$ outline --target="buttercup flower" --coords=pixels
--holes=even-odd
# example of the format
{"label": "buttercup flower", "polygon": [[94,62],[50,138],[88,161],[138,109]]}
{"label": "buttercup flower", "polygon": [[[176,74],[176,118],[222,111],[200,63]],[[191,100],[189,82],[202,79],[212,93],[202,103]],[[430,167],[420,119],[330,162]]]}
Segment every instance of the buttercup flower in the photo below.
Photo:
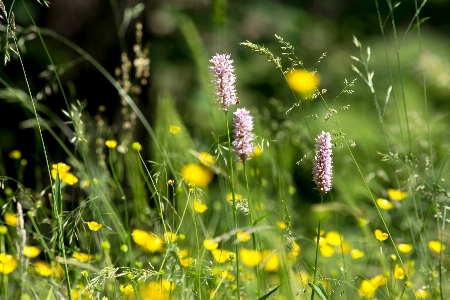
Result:
{"label": "buttercup flower", "polygon": [[201,213],[205,212],[208,208],[205,204],[203,204],[197,200],[195,200],[193,205],[194,209],[196,212]]}
{"label": "buttercup flower", "polygon": [[254,146],[253,141],[255,137],[252,132],[253,128],[253,121],[249,111],[244,108],[238,108],[234,115],[235,115],[234,122],[235,129],[234,130],[234,140],[232,143],[234,150],[238,160],[244,163],[247,160],[251,159],[251,155],[254,151]]}
{"label": "buttercup flower", "polygon": [[86,222],[86,223],[91,231],[95,231],[94,232],[99,230],[103,225],[94,221],[90,221],[92,222]]}
{"label": "buttercup flower", "polygon": [[352,249],[351,251],[351,255],[353,259],[358,259],[364,256],[364,252],[361,251],[357,249]]}
{"label": "buttercup flower", "polygon": [[36,273],[42,276],[47,277],[51,276],[53,272],[51,267],[48,263],[41,261],[35,263],[35,269]]}
{"label": "buttercup flower", "polygon": [[25,246],[23,250],[23,255],[30,258],[34,258],[38,256],[40,253],[42,251],[38,248],[34,246]]}
{"label": "buttercup flower", "polygon": [[243,264],[250,267],[253,267],[259,264],[262,260],[262,255],[259,251],[255,250],[251,250],[243,248],[241,248],[240,251],[240,257]]}
{"label": "buttercup flower", "polygon": [[331,138],[330,133],[322,131],[322,134],[316,139],[316,143],[317,153],[315,159],[315,163],[312,174],[315,176],[313,178],[317,186],[317,190],[323,195],[330,191],[332,186],[332,161]]}
{"label": "buttercup flower", "polygon": [[70,185],[74,185],[78,182],[78,178],[73,174],[68,171],[72,168],[66,164],[61,162],[57,164],[53,164],[52,167],[51,174],[53,179],[56,180],[56,174],[59,173],[59,177],[61,181],[65,182]]}
{"label": "buttercup flower", "polygon": [[292,90],[302,93],[309,93],[313,91],[318,86],[320,82],[320,78],[317,74],[313,74],[305,70],[301,69],[296,69],[286,75],[286,79]]}
{"label": "buttercup flower", "polygon": [[11,273],[15,270],[17,266],[17,262],[15,258],[11,255],[10,254],[0,253],[0,273],[6,275],[10,274]]}
{"label": "buttercup flower", "polygon": [[267,260],[264,266],[264,270],[270,272],[277,272],[278,270],[279,262],[278,255],[277,253],[273,254],[271,253],[274,251],[270,250],[264,250],[262,254],[262,261],[265,261],[267,258]]}
{"label": "buttercup flower", "polygon": [[236,77],[234,73],[235,70],[232,64],[234,62],[230,58],[230,54],[217,54],[209,61],[214,65],[209,67],[213,74],[214,78],[213,82],[216,88],[216,102],[221,105],[224,112],[229,112],[229,105],[235,105],[239,103],[238,99],[236,95],[235,84]]}
{"label": "buttercup flower", "polygon": [[388,200],[382,198],[378,198],[376,201],[377,204],[380,209],[387,210],[388,210],[394,207],[393,203]]}
{"label": "buttercup flower", "polygon": [[17,222],[18,222],[18,218],[16,214],[8,212],[5,212],[4,217],[6,224],[12,226],[16,226]]}
{"label": "buttercup flower", "polygon": [[115,140],[107,140],[105,143],[105,144],[108,148],[113,149],[117,147],[117,141]]}
{"label": "buttercup flower", "polygon": [[248,233],[244,232],[238,232],[236,235],[238,240],[242,242],[244,242],[248,241],[251,237],[252,236]]}
{"label": "buttercup flower", "polygon": [[187,183],[192,183],[196,186],[201,188],[206,186],[212,181],[213,177],[213,172],[207,168],[203,166],[196,164],[191,164],[193,163],[185,165],[181,171],[181,173]]}
{"label": "buttercup flower", "polygon": [[174,135],[178,133],[180,133],[178,132],[182,129],[178,126],[172,125],[170,125],[169,129],[170,133]]}
{"label": "buttercup flower", "polygon": [[83,262],[87,262],[95,258],[93,254],[89,254],[77,252],[74,252],[73,255],[73,257],[79,261]]}
{"label": "buttercup flower", "polygon": [[375,235],[376,239],[377,239],[382,242],[383,241],[387,239],[389,235],[387,233],[383,233],[381,230],[377,229],[376,231],[375,229]]}
{"label": "buttercup flower", "polygon": [[134,229],[132,232],[132,238],[134,242],[140,246],[145,250],[153,253],[158,252],[163,250],[163,239],[155,235],[139,229]]}
{"label": "buttercup flower", "polygon": [[399,201],[400,201],[407,197],[407,192],[402,191],[400,190],[392,189],[388,189],[387,192],[389,196],[392,200]]}
{"label": "buttercup flower", "polygon": [[208,250],[212,250],[217,249],[218,245],[218,243],[214,241],[215,240],[211,238],[209,239],[204,240],[203,244],[206,249]]}
{"label": "buttercup flower", "polygon": [[402,244],[404,243],[397,245],[398,250],[403,253],[409,253],[412,249],[413,248],[412,245],[406,244]]}
{"label": "buttercup flower", "polygon": [[216,262],[217,261],[219,263],[224,263],[230,260],[230,256],[231,252],[227,250],[221,249],[215,249],[211,251],[211,252]]}
{"label": "buttercup flower", "polygon": [[433,240],[435,241],[429,241],[428,245],[431,250],[436,253],[440,253],[441,251],[445,250],[446,246],[439,241],[437,240]]}

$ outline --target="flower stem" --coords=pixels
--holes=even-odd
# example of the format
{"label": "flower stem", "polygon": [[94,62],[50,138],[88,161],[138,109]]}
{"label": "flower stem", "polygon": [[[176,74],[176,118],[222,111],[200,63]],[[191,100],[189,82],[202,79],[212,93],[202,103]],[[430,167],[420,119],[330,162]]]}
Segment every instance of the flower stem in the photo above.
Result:
{"label": "flower stem", "polygon": [[[320,240],[321,224],[322,216],[322,209],[319,216],[318,230],[317,233],[317,243],[314,268],[313,284],[315,284],[317,280],[317,276],[318,260],[319,247],[321,246],[319,244]],[[311,299],[312,300],[314,299],[315,294],[314,290],[312,290]],[[323,204],[323,196],[321,193],[321,207]]]}

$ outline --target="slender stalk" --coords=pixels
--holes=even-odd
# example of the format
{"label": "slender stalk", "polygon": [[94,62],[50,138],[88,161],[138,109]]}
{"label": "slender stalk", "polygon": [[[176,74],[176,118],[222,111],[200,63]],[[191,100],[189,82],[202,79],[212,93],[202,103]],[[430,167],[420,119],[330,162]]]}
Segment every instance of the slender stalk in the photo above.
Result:
{"label": "slender stalk", "polygon": [[[319,246],[320,238],[321,227],[322,215],[322,209],[321,209],[319,217],[318,229],[317,234],[317,241],[316,246],[317,244],[316,250],[314,267],[313,282],[313,284],[315,284],[317,280],[317,276],[318,260],[319,249],[320,245]],[[313,300],[315,295],[315,293],[313,289],[311,296],[311,300]],[[323,196],[321,193],[321,206],[323,206]]]}

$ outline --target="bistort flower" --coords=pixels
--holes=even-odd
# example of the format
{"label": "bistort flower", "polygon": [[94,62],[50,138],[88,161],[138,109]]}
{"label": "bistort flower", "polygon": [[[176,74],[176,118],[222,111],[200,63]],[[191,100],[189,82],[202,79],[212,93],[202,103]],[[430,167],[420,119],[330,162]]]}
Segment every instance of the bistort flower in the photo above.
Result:
{"label": "bistort flower", "polygon": [[230,58],[230,54],[217,54],[209,61],[214,64],[210,68],[212,71],[214,78],[213,82],[216,88],[216,92],[215,93],[217,97],[216,100],[222,107],[225,112],[229,111],[229,105],[235,105],[239,103],[238,99],[236,95],[235,84],[236,77],[234,73],[235,70],[232,64],[234,62]]}
{"label": "bistort flower", "polygon": [[253,128],[253,117],[251,116],[249,111],[244,108],[238,108],[235,113],[234,124],[235,127],[234,132],[234,140],[232,143],[237,159],[245,163],[245,161],[251,159],[251,155],[254,151],[254,146],[253,141],[255,136],[252,132]]}
{"label": "bistort flower", "polygon": [[330,191],[332,186],[332,161],[331,138],[330,133],[322,131],[321,135],[317,137],[316,141],[317,153],[315,159],[315,163],[312,174],[315,176],[313,178],[317,186],[317,190],[323,195]]}

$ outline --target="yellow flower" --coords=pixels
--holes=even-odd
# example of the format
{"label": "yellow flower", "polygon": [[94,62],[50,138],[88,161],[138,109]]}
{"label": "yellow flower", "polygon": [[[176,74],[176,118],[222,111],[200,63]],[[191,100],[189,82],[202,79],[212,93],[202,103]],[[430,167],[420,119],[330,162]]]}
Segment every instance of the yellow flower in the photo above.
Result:
{"label": "yellow flower", "polygon": [[19,160],[21,157],[21,152],[18,150],[14,150],[9,153],[9,157],[12,159]]}
{"label": "yellow flower", "polygon": [[412,249],[413,248],[412,245],[408,244],[402,244],[404,243],[397,245],[398,250],[403,253],[409,253]]}
{"label": "yellow flower", "polygon": [[87,262],[94,259],[94,255],[93,254],[89,254],[77,252],[74,252],[73,255],[73,257],[79,261],[83,262]]}
{"label": "yellow flower", "polygon": [[384,210],[388,210],[392,208],[393,208],[394,205],[388,200],[382,198],[378,198],[376,201],[379,208]]}
{"label": "yellow flower", "polygon": [[362,218],[358,218],[357,221],[358,221],[358,225],[359,227],[363,227],[367,225],[369,222],[367,219]]}
{"label": "yellow flower", "polygon": [[8,228],[6,226],[2,225],[0,225],[0,234],[2,235],[6,235],[8,231]]}
{"label": "yellow flower", "polygon": [[439,241],[437,240],[433,240],[435,241],[429,241],[428,245],[430,249],[434,252],[439,253],[444,250],[445,250],[446,246]]}
{"label": "yellow flower", "polygon": [[213,250],[217,249],[217,248],[219,244],[215,241],[213,241],[215,240],[211,238],[209,239],[204,240],[203,244],[206,249],[209,250]]}
{"label": "yellow flower", "polygon": [[185,258],[180,258],[180,263],[182,266],[187,267],[193,264],[196,261],[192,258],[189,257]]}
{"label": "yellow flower", "polygon": [[180,132],[181,128],[179,126],[171,125],[170,125],[169,129],[170,133],[174,135]]}
{"label": "yellow flower", "polygon": [[97,221],[92,221],[90,222],[86,222],[86,223],[88,226],[90,230],[95,232],[99,230],[103,225],[99,223],[95,222]]}
{"label": "yellow flower", "polygon": [[168,232],[164,233],[164,241],[167,243],[171,242],[172,243],[176,242],[178,239],[178,235],[172,232]]}
{"label": "yellow flower", "polygon": [[208,208],[205,204],[203,204],[197,200],[195,200],[194,203],[194,210],[199,213],[201,213],[205,212]]}
{"label": "yellow flower", "polygon": [[120,284],[119,288],[120,292],[124,294],[125,296],[134,294],[134,289],[132,284],[125,284],[127,285]]}
{"label": "yellow flower", "polygon": [[383,233],[381,230],[377,229],[376,231],[375,229],[375,235],[376,239],[377,239],[382,242],[383,241],[387,239],[388,238],[388,234],[387,233]]}
{"label": "yellow flower", "polygon": [[36,273],[42,276],[47,277],[51,276],[53,272],[52,273],[52,269],[48,263],[41,261],[35,263],[35,269]]}
{"label": "yellow flower", "polygon": [[200,155],[199,159],[201,164],[205,166],[209,166],[216,163],[216,158],[214,157],[210,154],[206,152],[200,152]]}
{"label": "yellow flower", "polygon": [[59,173],[59,177],[61,181],[65,182],[70,185],[74,185],[78,182],[78,178],[68,171],[72,168],[66,164],[61,162],[57,164],[53,164],[52,167],[51,174],[53,179],[56,180],[56,174]]}
{"label": "yellow flower", "polygon": [[133,149],[139,152],[142,151],[143,148],[142,147],[140,143],[136,142],[135,141],[132,145],[132,149]]}
{"label": "yellow flower", "polygon": [[181,173],[187,183],[192,183],[196,186],[201,188],[206,186],[212,181],[213,177],[213,172],[207,168],[200,165],[194,164],[190,163],[192,164],[189,164],[185,165],[181,171]]}
{"label": "yellow flower", "polygon": [[262,261],[265,261],[267,258],[267,260],[264,266],[264,270],[270,272],[277,272],[278,270],[279,264],[279,260],[277,252],[272,255],[273,250],[264,250],[262,254]]}
{"label": "yellow flower", "polygon": [[238,240],[242,242],[244,242],[248,241],[251,237],[252,236],[248,233],[244,232],[238,232],[236,235]]}
{"label": "yellow flower", "polygon": [[364,252],[357,249],[352,249],[351,251],[351,255],[354,260],[355,258],[355,260],[360,258],[364,256]]}
{"label": "yellow flower", "polygon": [[401,267],[397,264],[396,263],[394,270],[394,278],[397,279],[403,279],[405,275],[405,273],[402,267]]}
{"label": "yellow flower", "polygon": [[16,226],[18,221],[18,218],[16,214],[8,212],[5,212],[4,217],[6,224],[12,226]]}
{"label": "yellow flower", "polygon": [[325,243],[319,243],[320,247],[319,249],[322,256],[327,257],[331,257],[335,252],[334,248],[329,245]]}
{"label": "yellow flower", "polygon": [[140,246],[145,250],[153,253],[158,252],[163,250],[163,240],[159,237],[155,235],[139,229],[134,229],[132,232],[132,238],[134,242]]}
{"label": "yellow flower", "polygon": [[284,229],[286,228],[286,224],[285,221],[277,221],[276,224],[280,229]]}
{"label": "yellow flower", "polygon": [[318,86],[320,82],[320,78],[317,74],[313,74],[305,70],[301,69],[296,69],[286,75],[286,79],[292,90],[302,93],[309,93],[315,90]]}
{"label": "yellow flower", "polygon": [[424,299],[428,297],[428,292],[426,290],[422,289],[418,289],[415,293],[415,296],[419,299]]}
{"label": "yellow flower", "polygon": [[407,197],[407,192],[402,191],[400,190],[392,189],[388,189],[387,192],[389,196],[392,200],[399,201],[400,201]]}
{"label": "yellow flower", "polygon": [[[227,192],[226,198],[227,202],[232,205],[233,201],[232,194],[230,191],[228,194]],[[235,198],[236,202],[242,202],[243,198],[242,195],[235,193]]]}
{"label": "yellow flower", "polygon": [[140,288],[139,293],[140,299],[147,300],[168,300],[169,298],[169,293],[163,288],[162,283],[154,281],[152,281]]}
{"label": "yellow flower", "polygon": [[294,241],[292,241],[292,247],[293,247],[291,251],[291,254],[295,257],[297,257],[299,255],[300,251],[300,246]]}
{"label": "yellow flower", "polygon": [[70,173],[66,173],[64,177],[65,178],[60,179],[70,185],[73,185],[77,183],[78,181],[78,179],[74,174]]}
{"label": "yellow flower", "polygon": [[132,232],[132,238],[135,243],[140,246],[144,246],[149,235],[149,233],[143,230],[138,229],[134,229]]}
{"label": "yellow flower", "polygon": [[243,248],[241,248],[240,251],[240,257],[243,264],[250,267],[253,267],[257,265],[261,262],[262,258],[262,254],[259,251],[255,250],[251,250]]}
{"label": "yellow flower", "polygon": [[340,245],[336,247],[336,252],[341,253],[342,253],[342,250],[344,254],[348,253],[352,248],[351,244],[348,242],[344,241],[342,244],[342,248]]}
{"label": "yellow flower", "polygon": [[15,258],[11,255],[10,254],[0,253],[0,273],[7,275],[11,273],[15,270],[17,266],[17,262]]}
{"label": "yellow flower", "polygon": [[263,151],[262,151],[257,145],[254,149],[253,153],[251,153],[251,157],[256,157],[261,155]]}
{"label": "yellow flower", "polygon": [[218,263],[222,263],[226,262],[230,260],[230,256],[231,252],[227,250],[221,249],[215,249],[211,251],[211,252],[214,258]]}
{"label": "yellow flower", "polygon": [[358,287],[358,292],[361,297],[365,296],[370,299],[374,298],[376,289],[380,286],[386,284],[387,278],[383,275],[381,274],[374,277],[369,280],[363,280],[359,288]]}
{"label": "yellow flower", "polygon": [[117,147],[118,142],[115,140],[107,140],[106,139],[105,144],[108,148],[113,149]]}
{"label": "yellow flower", "polygon": [[38,248],[34,246],[25,246],[23,250],[23,255],[30,258],[34,258],[38,256],[40,253],[42,251]]}
{"label": "yellow flower", "polygon": [[330,231],[326,233],[325,238],[326,242],[330,245],[335,246],[341,246],[341,239],[343,242],[343,236],[338,233],[339,232],[334,231]]}

